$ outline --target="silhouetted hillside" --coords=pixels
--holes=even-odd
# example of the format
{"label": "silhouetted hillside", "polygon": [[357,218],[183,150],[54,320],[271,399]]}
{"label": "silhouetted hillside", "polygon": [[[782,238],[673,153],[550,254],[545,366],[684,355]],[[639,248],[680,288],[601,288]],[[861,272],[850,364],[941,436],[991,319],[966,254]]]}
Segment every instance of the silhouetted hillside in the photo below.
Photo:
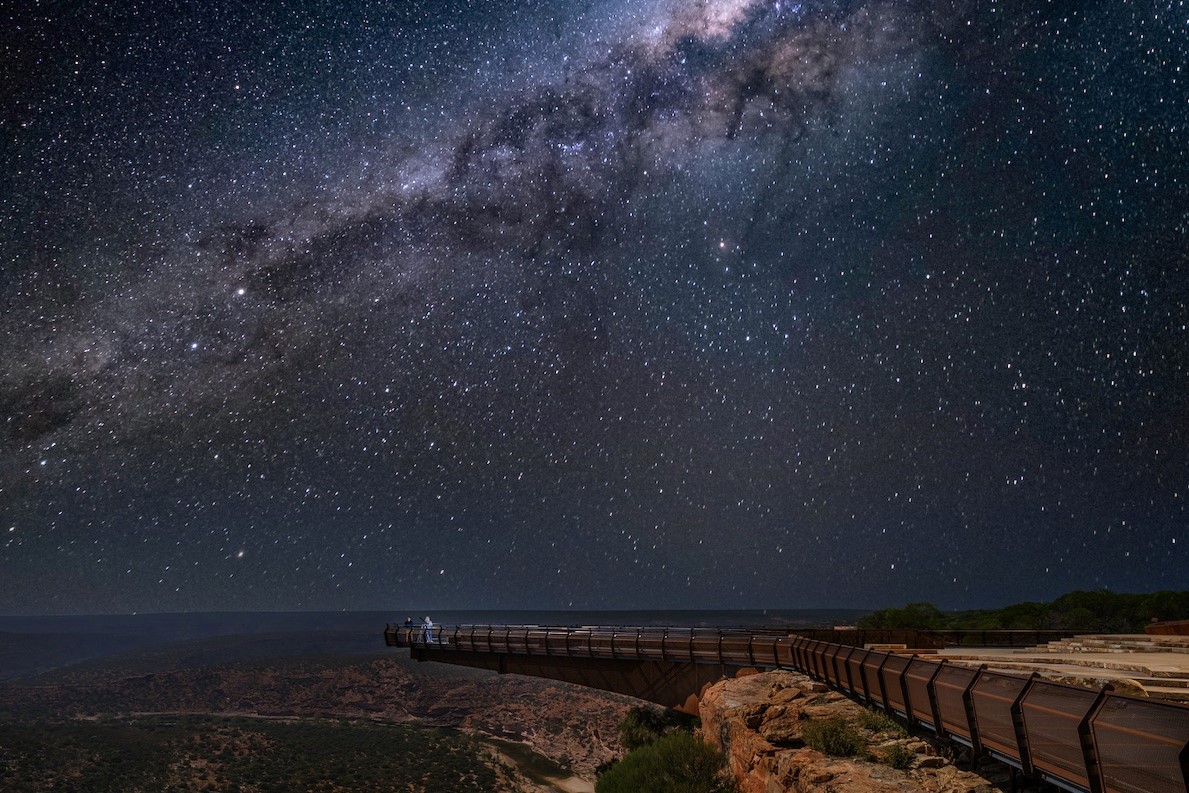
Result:
{"label": "silhouetted hillside", "polygon": [[950,629],[973,630],[1016,629],[1031,630],[1067,630],[1079,632],[1124,633],[1142,632],[1145,625],[1156,620],[1189,619],[1189,591],[1167,591],[1138,594],[1115,593],[1105,590],[1071,592],[1049,603],[1019,603],[999,609],[944,612],[927,602],[912,603],[902,608],[881,609],[859,620],[859,627],[878,629]]}

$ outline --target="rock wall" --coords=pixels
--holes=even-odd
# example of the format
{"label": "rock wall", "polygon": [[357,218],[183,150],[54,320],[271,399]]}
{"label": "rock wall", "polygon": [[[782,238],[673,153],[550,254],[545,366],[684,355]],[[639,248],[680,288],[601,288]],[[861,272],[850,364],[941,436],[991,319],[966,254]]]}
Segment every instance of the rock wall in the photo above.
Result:
{"label": "rock wall", "polygon": [[[700,702],[703,737],[724,752],[743,793],[893,793],[994,793],[1006,789],[979,775],[956,768],[942,747],[893,729],[873,730],[859,726],[864,708],[806,676],[786,671],[775,671],[720,682],[707,691]],[[802,735],[806,724],[838,715],[854,726],[865,741],[867,759],[831,757],[805,745]],[[895,769],[885,761],[892,756],[897,745],[911,753],[911,762],[905,770]]]}

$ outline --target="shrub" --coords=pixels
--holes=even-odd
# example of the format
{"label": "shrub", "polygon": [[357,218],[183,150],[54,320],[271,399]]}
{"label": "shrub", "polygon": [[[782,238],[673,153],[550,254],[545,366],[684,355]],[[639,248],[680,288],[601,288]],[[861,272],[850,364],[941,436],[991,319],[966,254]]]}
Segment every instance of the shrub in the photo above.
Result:
{"label": "shrub", "polygon": [[896,743],[886,748],[883,755],[883,759],[885,763],[893,768],[900,770],[906,770],[911,766],[915,758],[915,754],[902,744]]}
{"label": "shrub", "polygon": [[866,709],[859,715],[859,724],[864,728],[877,733],[888,732],[898,736],[903,736],[907,734],[905,727],[893,717],[885,712]]}
{"label": "shrub", "polygon": [[737,787],[727,768],[724,755],[693,734],[680,731],[662,736],[650,744],[637,748],[597,778],[596,793],[735,793]]}
{"label": "shrub", "polygon": [[832,756],[843,757],[854,756],[865,752],[865,741],[859,732],[842,717],[834,716],[828,718],[810,721],[803,729],[803,739],[808,746]]}
{"label": "shrub", "polygon": [[690,719],[675,711],[643,706],[639,706],[631,709],[619,726],[620,744],[629,751],[652,743],[667,733],[683,727]]}

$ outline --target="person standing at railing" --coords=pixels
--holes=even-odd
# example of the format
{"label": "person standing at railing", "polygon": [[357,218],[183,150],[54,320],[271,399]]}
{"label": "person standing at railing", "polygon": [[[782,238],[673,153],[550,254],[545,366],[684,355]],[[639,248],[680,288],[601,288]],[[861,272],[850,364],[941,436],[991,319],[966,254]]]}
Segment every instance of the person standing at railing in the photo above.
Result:
{"label": "person standing at railing", "polygon": [[423,623],[422,638],[424,643],[429,643],[433,642],[433,630],[434,626],[429,614],[424,617]]}

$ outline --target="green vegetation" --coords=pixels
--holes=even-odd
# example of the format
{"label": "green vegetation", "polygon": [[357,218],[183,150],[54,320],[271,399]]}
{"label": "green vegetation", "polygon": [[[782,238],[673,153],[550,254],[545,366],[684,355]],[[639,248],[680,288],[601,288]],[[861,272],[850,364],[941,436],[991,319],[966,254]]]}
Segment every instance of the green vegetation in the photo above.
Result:
{"label": "green vegetation", "polygon": [[694,718],[674,710],[645,706],[638,706],[632,708],[619,726],[620,744],[629,751],[651,744],[667,733],[679,730],[689,730]]}
{"label": "green vegetation", "polygon": [[738,787],[728,771],[725,756],[692,732],[696,719],[676,711],[646,706],[634,707],[619,724],[620,743],[630,752],[622,759],[599,768],[596,784],[597,793],[734,793]]}
{"label": "green vegetation", "polygon": [[849,757],[866,754],[866,742],[861,733],[841,716],[832,716],[826,718],[813,720],[804,725],[802,736],[807,746],[832,756],[841,757]]}
{"label": "green vegetation", "polygon": [[738,787],[727,769],[725,759],[722,754],[691,733],[678,730],[662,736],[650,744],[639,747],[599,776],[596,785],[596,793],[734,793]]}
{"label": "green vegetation", "polygon": [[889,733],[897,737],[907,736],[907,731],[903,725],[892,716],[882,711],[873,710],[868,708],[863,710],[858,719],[860,726],[875,733]]}
{"label": "green vegetation", "polygon": [[915,754],[903,745],[899,743],[895,743],[886,748],[883,753],[883,760],[889,766],[898,770],[906,770],[911,766],[915,759]]}
{"label": "green vegetation", "polygon": [[16,793],[53,789],[93,791],[97,793],[151,790],[270,793],[290,790],[329,791],[490,791],[497,786],[496,772],[482,760],[477,742],[451,731],[339,721],[296,720],[292,721],[205,717],[155,717],[61,722],[29,722],[0,724],[0,790]]}
{"label": "green vegetation", "polygon": [[1013,629],[1034,630],[1069,630],[1075,632],[1139,632],[1153,620],[1189,619],[1189,591],[1128,594],[1098,590],[1088,592],[1078,591],[1061,596],[1051,603],[1020,603],[996,610],[943,612],[928,602],[911,603],[903,607],[879,610],[861,619],[857,626],[868,629],[945,629],[978,630]]}

